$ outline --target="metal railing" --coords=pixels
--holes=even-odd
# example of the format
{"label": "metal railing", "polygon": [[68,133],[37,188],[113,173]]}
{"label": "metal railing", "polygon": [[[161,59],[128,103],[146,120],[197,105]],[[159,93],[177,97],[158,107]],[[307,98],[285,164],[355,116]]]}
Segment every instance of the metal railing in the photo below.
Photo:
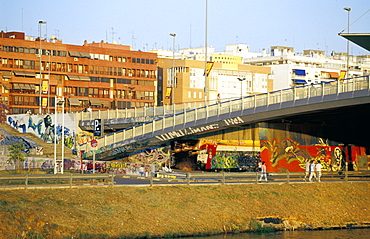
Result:
{"label": "metal railing", "polygon": [[[350,97],[354,97],[354,92],[364,90],[368,93],[370,89],[370,79],[368,75],[360,77],[337,81],[326,82],[321,84],[309,85],[281,90],[272,92],[233,99],[223,100],[220,102],[202,102],[196,102],[193,104],[184,104],[161,107],[163,117],[137,125],[105,136],[97,139],[99,147],[104,147],[121,141],[123,145],[137,142],[135,138],[142,140],[144,135],[147,137],[154,137],[156,133],[175,130],[175,129],[184,128],[187,123],[191,122],[195,123],[200,120],[209,123],[206,119],[210,118],[217,119],[220,115],[231,114],[238,111],[242,114],[247,111],[251,114],[255,113],[258,107],[264,107],[267,111],[270,106],[274,105],[276,109],[281,109],[284,102],[293,102],[293,107],[297,101],[305,101],[308,105],[311,99],[316,99],[315,103],[319,102],[323,102],[326,96],[341,95],[339,94],[350,92],[352,93]],[[148,113],[148,109],[151,109],[153,115],[157,114],[159,107],[154,108],[127,109],[122,111],[115,111],[115,115],[111,115],[111,111],[105,112],[95,112],[90,115],[90,119],[97,118],[106,119],[111,117],[120,118],[134,117]],[[91,151],[89,142],[79,146],[81,150]],[[89,113],[83,113],[82,119]]]}
{"label": "metal railing", "polygon": [[[53,174],[49,175],[41,174],[43,175],[31,174],[25,174],[21,175],[4,175],[0,176],[0,188],[5,188],[10,186],[15,187],[27,189],[34,186],[40,186],[40,185],[53,187],[58,186],[66,186],[70,187],[74,186],[95,185],[108,185],[113,186],[114,182],[115,174]],[[96,180],[102,181],[104,182],[96,182]]]}
{"label": "metal railing", "polygon": [[[153,173],[149,179],[151,187],[156,183],[159,184],[165,183],[184,184],[190,185],[191,184],[198,184],[202,183],[211,184],[218,183],[222,184],[245,183],[260,183],[259,179],[260,179],[261,172],[201,172],[203,173],[196,172],[176,173],[156,172],[158,173]],[[336,182],[359,181],[370,181],[370,171],[350,171],[348,172],[322,172],[321,182],[331,182],[336,181]],[[291,172],[287,171],[285,172],[272,172],[268,173],[268,182],[283,183],[305,182],[304,180],[305,172]],[[306,182],[308,182],[310,178],[306,177]],[[313,178],[313,182],[317,182],[317,179]],[[265,183],[264,179],[261,183]]]}

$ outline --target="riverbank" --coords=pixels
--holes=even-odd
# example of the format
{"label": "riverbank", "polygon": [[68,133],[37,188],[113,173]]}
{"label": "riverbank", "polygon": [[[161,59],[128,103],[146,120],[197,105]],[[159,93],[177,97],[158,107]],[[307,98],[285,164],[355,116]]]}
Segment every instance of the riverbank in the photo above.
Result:
{"label": "riverbank", "polygon": [[370,182],[326,182],[320,183],[272,184],[251,184],[214,186],[171,186],[137,187],[131,186],[108,188],[103,187],[71,189],[6,190],[0,192],[0,233],[3,238],[132,238],[138,237],[142,238],[216,234],[221,233],[234,233],[248,231],[267,231],[275,229],[284,230],[313,229],[324,229],[368,226],[370,222]]}

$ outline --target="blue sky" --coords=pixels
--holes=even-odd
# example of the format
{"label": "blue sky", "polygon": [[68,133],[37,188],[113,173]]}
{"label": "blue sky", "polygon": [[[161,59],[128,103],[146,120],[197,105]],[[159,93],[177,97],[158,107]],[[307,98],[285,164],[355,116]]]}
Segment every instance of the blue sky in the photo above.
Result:
{"label": "blue sky", "polygon": [[[82,45],[84,40],[97,42],[114,40],[121,44],[130,45],[136,50],[159,49],[172,49],[172,37],[168,34],[176,33],[176,48],[205,47],[205,18],[206,0],[65,0],[61,1],[53,0],[0,0],[0,30],[7,31],[22,31],[31,36],[38,36],[38,20],[47,21],[47,36],[55,35],[68,44]],[[347,31],[347,22],[348,12],[342,9],[349,6],[352,10],[350,14],[350,33],[370,33],[370,0],[364,0],[208,0],[208,45],[214,47],[219,51],[225,50],[225,44],[245,43],[249,45],[252,52],[259,52],[263,49],[272,46],[287,46],[294,47],[296,52],[301,52],[305,49],[317,49],[332,52],[346,52],[346,40],[337,34],[343,30]],[[365,50],[351,43],[351,55],[370,54]],[[46,34],[46,26],[43,26],[43,35]],[[356,20],[366,12],[364,16]]]}

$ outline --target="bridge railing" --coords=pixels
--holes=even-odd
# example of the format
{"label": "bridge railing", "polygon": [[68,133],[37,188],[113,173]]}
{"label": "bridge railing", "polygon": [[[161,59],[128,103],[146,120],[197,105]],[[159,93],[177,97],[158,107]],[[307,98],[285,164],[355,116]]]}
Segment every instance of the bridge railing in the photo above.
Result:
{"label": "bridge railing", "polygon": [[[97,139],[99,147],[103,147],[121,141],[125,141],[125,143],[134,143],[136,137],[146,134],[150,134],[154,137],[154,133],[158,131],[162,132],[166,129],[174,129],[183,126],[187,123],[207,119],[210,117],[219,116],[237,111],[250,110],[255,111],[257,107],[273,105],[274,104],[281,104],[285,102],[306,99],[308,100],[314,97],[319,97],[324,98],[324,96],[338,94],[346,92],[352,92],[360,90],[370,90],[369,76],[364,76],[341,81],[332,81],[314,85],[309,85],[281,90],[262,94],[233,99],[223,100],[220,102],[213,102],[209,105],[199,102],[193,104],[202,106],[188,110],[187,109],[190,104],[174,105],[172,109],[156,107],[152,109],[154,115],[161,110],[164,116],[155,120],[131,127],[118,132],[113,133]],[[126,116],[138,115],[140,113],[145,115],[149,112],[148,108],[127,110],[122,113]],[[86,143],[80,148],[88,151],[89,144]],[[120,117],[117,111],[115,117]]]}
{"label": "bridge railing", "polygon": [[[340,81],[330,81],[323,83],[303,86],[276,91],[258,95],[256,96],[246,96],[242,98],[237,98],[223,99],[221,103],[225,103],[243,100],[244,103],[243,108],[249,108],[284,102],[293,100],[340,93],[359,90],[363,88],[368,88],[369,80],[369,76],[363,76],[361,77],[353,78]],[[220,102],[216,100],[211,100],[207,101],[187,102],[186,103],[149,107],[132,108],[100,111],[84,112],[80,112],[81,115],[80,120],[106,119],[125,118],[133,118],[145,116],[165,116],[183,112],[193,109],[200,109],[207,106],[215,105]],[[252,101],[247,99],[253,97]]]}

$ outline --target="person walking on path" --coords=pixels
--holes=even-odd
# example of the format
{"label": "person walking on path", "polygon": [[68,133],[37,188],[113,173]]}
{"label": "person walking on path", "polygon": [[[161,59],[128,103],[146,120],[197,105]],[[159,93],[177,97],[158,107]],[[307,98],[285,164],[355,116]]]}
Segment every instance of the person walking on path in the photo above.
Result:
{"label": "person walking on path", "polygon": [[305,169],[305,175],[303,180],[306,182],[307,181],[307,177],[309,177],[310,173],[310,160],[308,159],[306,160]]}
{"label": "person walking on path", "polygon": [[312,182],[312,177],[314,177],[317,181],[316,172],[316,165],[314,160],[311,160],[310,171],[309,181]]}
{"label": "person walking on path", "polygon": [[267,168],[264,161],[263,160],[261,167],[261,175],[259,181],[260,182],[261,182],[263,177],[264,177],[266,182],[268,181],[267,178]]}
{"label": "person walking on path", "polygon": [[321,160],[319,160],[315,167],[317,175],[316,174],[318,182],[321,182],[322,170],[322,165],[320,161]]}

